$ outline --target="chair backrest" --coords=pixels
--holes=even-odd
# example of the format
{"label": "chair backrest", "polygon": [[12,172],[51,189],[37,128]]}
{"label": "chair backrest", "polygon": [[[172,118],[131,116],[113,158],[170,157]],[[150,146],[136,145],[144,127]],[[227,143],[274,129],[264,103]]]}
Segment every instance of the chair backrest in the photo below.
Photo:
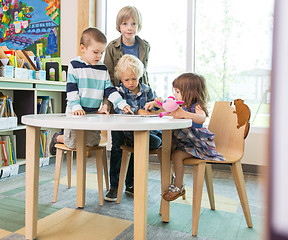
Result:
{"label": "chair backrest", "polygon": [[101,130],[101,137],[100,144],[106,144],[108,140],[108,131],[104,130]]}
{"label": "chair backrest", "polygon": [[213,111],[211,116],[208,128],[211,132],[215,134],[215,139],[214,139],[216,146],[216,150],[220,153],[225,157],[231,160],[239,160],[242,158],[244,151],[244,137],[245,125],[237,129],[237,115],[234,111],[236,110],[231,106],[232,103],[228,101],[217,101],[214,105]]}

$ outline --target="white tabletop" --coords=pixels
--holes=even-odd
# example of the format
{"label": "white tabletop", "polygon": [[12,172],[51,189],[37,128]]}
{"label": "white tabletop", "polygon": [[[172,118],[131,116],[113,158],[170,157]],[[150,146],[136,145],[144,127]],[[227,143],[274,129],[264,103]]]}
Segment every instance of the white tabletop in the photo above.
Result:
{"label": "white tabletop", "polygon": [[22,116],[21,120],[22,124],[36,127],[55,128],[60,128],[84,130],[131,130],[135,131],[156,130],[165,130],[186,128],[192,126],[192,120],[188,119],[173,119],[172,117],[168,116],[160,118],[158,117],[129,116],[113,114],[109,115],[99,114],[91,114],[80,116],[67,116],[64,114],[33,114]]}

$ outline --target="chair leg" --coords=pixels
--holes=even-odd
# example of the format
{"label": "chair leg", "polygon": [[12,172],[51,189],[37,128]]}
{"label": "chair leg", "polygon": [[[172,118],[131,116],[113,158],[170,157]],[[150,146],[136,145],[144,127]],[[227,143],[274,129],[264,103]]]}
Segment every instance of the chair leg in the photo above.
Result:
{"label": "chair leg", "polygon": [[125,178],[127,173],[128,167],[130,161],[130,157],[131,153],[124,150],[123,149],[122,154],[121,166],[120,171],[119,180],[117,194],[117,199],[116,203],[120,204],[119,203],[121,202],[122,194],[124,186]]}
{"label": "chair leg", "polygon": [[106,190],[109,191],[110,187],[109,189],[109,182],[108,169],[107,158],[106,151],[106,147],[104,147],[103,152],[103,162],[104,174],[106,186]]}
{"label": "chair leg", "polygon": [[[160,176],[161,178],[159,179],[162,179],[162,149],[161,147],[157,149],[157,156],[159,160],[160,166]],[[165,200],[161,197],[160,205],[159,214],[160,216],[162,213],[162,201]]]}
{"label": "chair leg", "polygon": [[55,172],[54,187],[53,202],[55,203],[57,201],[57,197],[59,185],[60,176],[62,161],[64,151],[60,149],[57,149],[56,152],[55,170]]}
{"label": "chair leg", "polygon": [[246,221],[248,227],[251,228],[253,227],[250,211],[247,194],[246,189],[243,172],[241,162],[239,161],[237,162],[232,164],[231,169],[232,173],[235,183],[238,193],[239,197],[242,207],[243,211]]}
{"label": "chair leg", "polygon": [[202,196],[204,179],[205,172],[205,168],[206,162],[195,165],[194,164],[193,175],[193,188],[192,217],[192,234],[193,236],[197,236],[198,230],[199,221],[201,205]]}
{"label": "chair leg", "polygon": [[87,150],[86,153],[86,157],[91,157],[92,155],[92,150]]}
{"label": "chair leg", "polygon": [[215,210],[215,203],[214,194],[213,185],[212,172],[212,168],[211,164],[206,164],[205,175],[205,180],[207,191],[208,196],[211,210]]}
{"label": "chair leg", "polygon": [[99,205],[102,206],[103,206],[103,164],[102,166],[103,160],[103,151],[101,148],[100,150],[96,150],[96,159],[97,177],[98,183],[99,201]]}
{"label": "chair leg", "polygon": [[72,155],[72,151],[67,151],[66,157],[67,167],[67,175],[68,185],[68,189],[72,188],[71,187],[71,163]]}

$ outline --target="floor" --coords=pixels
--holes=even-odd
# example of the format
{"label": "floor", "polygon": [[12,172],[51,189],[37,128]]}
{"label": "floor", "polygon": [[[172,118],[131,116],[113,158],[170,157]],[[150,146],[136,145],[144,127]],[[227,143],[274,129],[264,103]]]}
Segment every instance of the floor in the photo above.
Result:
{"label": "floor", "polygon": [[[263,185],[258,176],[250,174],[245,174],[245,180],[253,224],[253,228],[249,229],[246,224],[245,220],[231,173],[218,170],[213,172],[214,190],[216,202],[216,211],[210,210],[204,183],[204,188],[198,234],[198,237],[192,237],[191,232],[192,210],[191,201],[192,196],[193,168],[185,168],[186,200],[178,199],[171,203],[170,223],[162,223],[159,213],[160,193],[160,179],[159,164],[152,162],[149,165],[148,188],[147,239],[163,239],[167,240],[174,239],[213,240],[246,240],[263,239],[264,211]],[[87,180],[86,205],[83,210],[76,210],[76,203],[75,173],[76,166],[74,160],[73,165],[72,188],[67,190],[66,171],[66,161],[63,163],[57,203],[52,203],[53,194],[54,164],[40,168],[40,174],[38,228],[39,239],[70,239],[105,239],[128,240],[133,239],[133,218],[134,210],[133,199],[123,193],[121,205],[114,202],[104,202],[104,206],[100,207],[97,188],[96,175],[94,156],[87,159]],[[25,172],[15,176],[1,179],[0,184],[0,239],[11,240],[25,240],[24,234],[25,210]]]}

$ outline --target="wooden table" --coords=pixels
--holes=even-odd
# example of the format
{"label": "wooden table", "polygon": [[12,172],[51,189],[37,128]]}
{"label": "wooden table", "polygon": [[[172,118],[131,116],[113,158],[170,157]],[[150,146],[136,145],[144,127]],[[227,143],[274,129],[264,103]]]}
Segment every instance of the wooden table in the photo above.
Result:
{"label": "wooden table", "polygon": [[[85,204],[86,178],[86,135],[85,130],[111,130],[116,131],[125,130],[134,131],[134,233],[134,239],[142,240],[146,238],[147,212],[148,167],[149,159],[149,130],[163,130],[162,155],[162,159],[167,160],[162,162],[162,192],[168,188],[170,180],[170,170],[171,164],[169,160],[171,152],[171,139],[172,129],[186,128],[192,125],[192,121],[183,119],[174,119],[170,117],[159,118],[159,117],[138,117],[118,115],[109,115],[95,114],[80,116],[67,116],[64,114],[40,114],[36,115],[28,115],[22,116],[22,123],[26,125],[26,186],[25,231],[26,239],[35,239],[37,235],[38,194],[39,186],[39,171],[40,131],[41,127],[64,129],[64,128],[77,130],[77,141],[76,145],[77,153],[77,208],[84,208]],[[165,223],[169,221],[169,203],[162,200],[162,219]]]}

